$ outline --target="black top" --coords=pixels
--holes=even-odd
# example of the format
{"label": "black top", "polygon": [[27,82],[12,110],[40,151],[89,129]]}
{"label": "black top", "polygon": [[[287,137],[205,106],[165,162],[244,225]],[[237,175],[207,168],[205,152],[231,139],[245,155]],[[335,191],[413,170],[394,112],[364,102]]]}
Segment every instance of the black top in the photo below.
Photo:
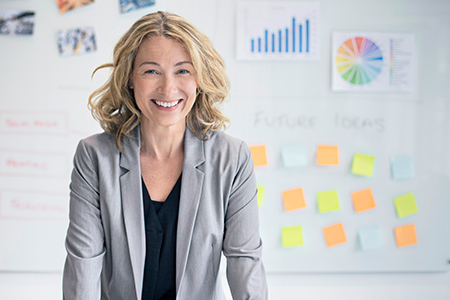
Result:
{"label": "black top", "polygon": [[179,202],[181,186],[181,175],[164,203],[151,200],[150,196],[143,180],[142,181],[142,188],[144,207],[146,238],[146,254],[142,295],[142,300],[170,300],[176,298],[176,247],[177,225]]}

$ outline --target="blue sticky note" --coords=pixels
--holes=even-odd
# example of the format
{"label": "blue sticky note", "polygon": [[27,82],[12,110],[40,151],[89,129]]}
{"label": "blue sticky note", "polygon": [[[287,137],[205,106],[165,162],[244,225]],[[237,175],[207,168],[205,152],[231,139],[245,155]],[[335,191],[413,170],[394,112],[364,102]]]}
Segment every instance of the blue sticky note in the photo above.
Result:
{"label": "blue sticky note", "polygon": [[358,239],[360,246],[361,250],[368,250],[382,247],[383,243],[382,235],[381,232],[380,228],[378,226],[374,225],[375,226],[367,226],[359,228],[358,233]]}
{"label": "blue sticky note", "polygon": [[410,179],[414,178],[415,174],[414,166],[413,161],[411,156],[403,155],[399,156],[395,156],[390,159],[391,163],[391,174],[393,179],[396,180],[401,180]]}
{"label": "blue sticky note", "polygon": [[291,146],[287,146],[282,148],[281,153],[283,164],[285,168],[302,167],[306,165],[307,161],[305,153],[303,147],[300,145],[295,145]]}

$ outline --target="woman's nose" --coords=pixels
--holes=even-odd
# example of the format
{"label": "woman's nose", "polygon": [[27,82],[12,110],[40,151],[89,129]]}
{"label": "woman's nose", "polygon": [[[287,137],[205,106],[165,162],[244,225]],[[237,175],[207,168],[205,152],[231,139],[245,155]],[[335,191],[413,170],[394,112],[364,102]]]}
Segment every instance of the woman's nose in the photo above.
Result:
{"label": "woman's nose", "polygon": [[169,97],[176,91],[176,83],[175,78],[169,75],[170,76],[163,76],[161,80],[161,82],[157,90],[158,93],[164,96]]}

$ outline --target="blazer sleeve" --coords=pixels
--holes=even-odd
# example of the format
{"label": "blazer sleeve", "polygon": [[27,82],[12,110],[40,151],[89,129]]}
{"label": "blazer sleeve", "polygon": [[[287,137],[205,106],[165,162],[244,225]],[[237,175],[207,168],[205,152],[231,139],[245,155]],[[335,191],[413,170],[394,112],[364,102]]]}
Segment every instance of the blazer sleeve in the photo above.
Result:
{"label": "blazer sleeve", "polygon": [[70,196],[69,225],[65,243],[67,254],[63,274],[63,298],[67,300],[76,299],[100,299],[101,295],[101,282],[100,278],[103,264],[103,259],[105,251],[104,246],[104,234],[101,217],[100,210],[98,179],[98,162],[94,155],[94,151],[89,151],[92,147],[87,146],[85,142],[81,141],[78,146],[74,158],[74,167],[72,173],[70,188]]}
{"label": "blazer sleeve", "polygon": [[223,250],[224,254],[227,259],[227,277],[233,299],[250,299],[257,300],[268,299],[267,286],[265,272],[262,260],[262,243],[259,232],[259,214],[258,210],[256,181],[254,171],[254,167],[250,151],[246,144],[242,141],[239,151],[239,157],[225,216],[225,228]]}

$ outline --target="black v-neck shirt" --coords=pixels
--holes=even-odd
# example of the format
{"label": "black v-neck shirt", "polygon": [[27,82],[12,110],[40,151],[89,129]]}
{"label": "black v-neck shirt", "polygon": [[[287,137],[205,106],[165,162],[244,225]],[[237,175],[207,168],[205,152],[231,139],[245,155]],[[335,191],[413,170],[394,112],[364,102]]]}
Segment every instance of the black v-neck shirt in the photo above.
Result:
{"label": "black v-neck shirt", "polygon": [[166,200],[163,202],[152,201],[150,196],[142,178],[142,191],[143,195],[146,237],[146,254],[142,295],[142,300],[171,300],[176,298],[176,246],[177,224],[181,184],[181,175]]}

